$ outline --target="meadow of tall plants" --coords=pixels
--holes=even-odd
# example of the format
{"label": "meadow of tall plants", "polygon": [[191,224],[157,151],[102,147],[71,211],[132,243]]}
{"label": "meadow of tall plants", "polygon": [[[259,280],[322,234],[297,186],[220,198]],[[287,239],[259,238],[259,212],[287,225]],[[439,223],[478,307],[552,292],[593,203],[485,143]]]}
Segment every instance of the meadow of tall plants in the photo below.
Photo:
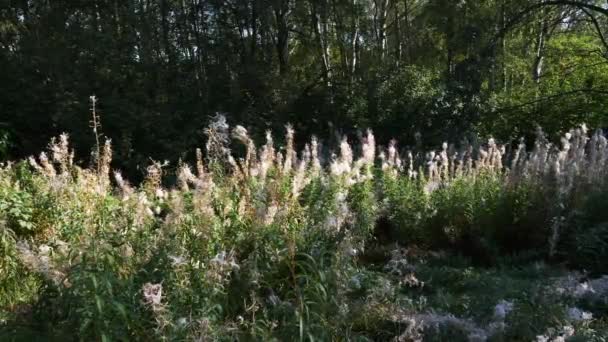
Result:
{"label": "meadow of tall plants", "polygon": [[110,340],[414,341],[606,341],[608,335],[608,142],[602,132],[589,132],[585,126],[571,130],[557,143],[551,143],[539,129],[535,142],[500,144],[492,139],[444,143],[437,151],[400,150],[394,141],[382,148],[369,130],[356,141],[342,140],[333,152],[313,137],[299,153],[295,148],[293,128],[287,127],[283,146],[276,145],[270,131],[263,146],[257,146],[243,126],[230,127],[220,115],[206,129],[207,146],[195,152],[192,163],[173,164],[151,161],[142,184],[132,185],[117,171],[111,169],[112,142],[99,140],[88,167],[77,161],[66,134],[50,142],[49,150],[27,160],[3,164],[0,173],[0,340]]}

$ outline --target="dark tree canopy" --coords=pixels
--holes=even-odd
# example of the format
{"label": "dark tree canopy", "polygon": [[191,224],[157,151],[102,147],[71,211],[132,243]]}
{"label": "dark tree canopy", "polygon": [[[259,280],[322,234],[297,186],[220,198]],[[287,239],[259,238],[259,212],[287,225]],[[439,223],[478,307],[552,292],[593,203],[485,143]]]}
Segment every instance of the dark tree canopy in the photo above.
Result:
{"label": "dark tree canopy", "polygon": [[383,139],[396,138],[403,144],[413,143],[415,132],[421,132],[428,144],[437,144],[446,139],[455,140],[465,132],[491,134],[506,139],[528,134],[539,124],[552,135],[583,121],[595,126],[606,125],[608,74],[607,48],[608,12],[605,1],[469,0],[196,0],[5,0],[0,12],[0,157],[23,157],[38,151],[55,135],[66,131],[80,150],[89,150],[95,141],[90,128],[89,95],[97,95],[103,133],[113,141],[119,166],[132,171],[150,158],[176,160],[203,142],[202,129],[214,113],[225,112],[230,122],[243,124],[260,137],[266,129],[278,129],[290,122],[301,136],[312,134],[329,137],[336,128],[347,133],[370,127]]}

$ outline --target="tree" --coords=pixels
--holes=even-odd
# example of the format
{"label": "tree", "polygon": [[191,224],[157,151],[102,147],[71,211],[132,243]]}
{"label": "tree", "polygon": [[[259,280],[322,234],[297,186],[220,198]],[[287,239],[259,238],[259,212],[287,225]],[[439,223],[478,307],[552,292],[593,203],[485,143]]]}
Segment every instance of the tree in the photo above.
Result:
{"label": "tree", "polygon": [[78,149],[89,150],[93,143],[89,127],[87,98],[94,93],[98,97],[104,135],[113,139],[119,167],[138,175],[137,166],[148,162],[148,158],[176,160],[202,143],[201,130],[216,112],[226,113],[230,121],[246,125],[259,138],[268,127],[280,131],[288,121],[304,136],[311,134],[328,135],[338,125],[348,135],[371,125],[380,136],[389,135],[409,143],[414,132],[423,131],[432,145],[472,130],[507,136],[508,129],[522,135],[541,124],[554,133],[583,120],[602,126],[607,102],[600,91],[607,88],[606,72],[608,11],[601,1],[581,0],[490,0],[486,1],[408,0],[136,0],[49,1],[9,0],[0,10],[0,108],[0,120],[14,141],[9,151],[18,158],[40,151],[52,136],[67,130]]}

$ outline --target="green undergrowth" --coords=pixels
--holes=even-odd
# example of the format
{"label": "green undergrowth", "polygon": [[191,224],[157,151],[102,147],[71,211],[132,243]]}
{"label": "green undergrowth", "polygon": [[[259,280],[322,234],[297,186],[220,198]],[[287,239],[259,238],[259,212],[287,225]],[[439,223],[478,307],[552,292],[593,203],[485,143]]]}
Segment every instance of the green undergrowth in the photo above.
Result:
{"label": "green undergrowth", "polygon": [[[283,149],[274,147],[271,134],[259,150],[240,125],[230,134],[247,147],[243,157],[237,160],[230,152],[227,124],[220,119],[208,128],[207,156],[198,150],[193,168],[183,162],[170,171],[165,163],[152,162],[142,183],[133,187],[117,172],[110,172],[112,151],[109,141],[95,152],[92,168],[77,166],[65,135],[51,143],[49,153],[0,168],[0,340],[182,341],[201,340],[226,341],[518,341],[603,340],[607,327],[608,269],[605,262],[608,251],[608,189],[605,164],[608,160],[608,141],[598,133],[589,138],[584,128],[572,132],[560,150],[541,139],[529,153],[521,145],[516,157],[507,157],[505,148],[490,140],[486,146],[468,146],[462,155],[446,143],[438,153],[399,156],[394,145],[377,150],[371,131],[362,139],[358,158],[345,138],[327,166],[321,163],[317,141],[313,139],[299,155],[294,149],[294,131],[288,128]],[[165,184],[168,173],[176,178],[172,187]]]}

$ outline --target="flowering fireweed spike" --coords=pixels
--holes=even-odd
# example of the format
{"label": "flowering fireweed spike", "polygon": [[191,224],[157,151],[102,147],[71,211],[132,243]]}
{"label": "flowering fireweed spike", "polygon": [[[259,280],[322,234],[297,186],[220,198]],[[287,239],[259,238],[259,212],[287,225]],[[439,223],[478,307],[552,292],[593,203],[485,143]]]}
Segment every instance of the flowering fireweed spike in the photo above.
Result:
{"label": "flowering fireweed spike", "polygon": [[294,131],[291,125],[288,125],[284,128],[286,129],[286,133],[285,137],[286,141],[285,155],[283,169],[283,174],[288,174],[292,169],[295,162],[294,138]]}
{"label": "flowering fireweed spike", "polygon": [[269,170],[274,166],[275,158],[275,152],[273,140],[271,131],[267,130],[266,133],[266,143],[262,148],[260,153],[260,157],[257,168],[260,181],[264,183]]}
{"label": "flowering fireweed spike", "polygon": [[[378,148],[372,131],[364,132],[355,148],[344,136],[327,152],[313,136],[300,152],[295,150],[294,130],[287,126],[284,146],[275,146],[270,130],[259,149],[244,126],[229,127],[223,116],[217,116],[206,131],[206,148],[195,150],[195,164],[180,160],[174,167],[152,160],[141,185],[131,185],[119,170],[111,170],[112,152],[109,140],[97,147],[90,166],[80,168],[66,134],[53,140],[46,151],[22,164],[0,164],[0,245],[6,255],[0,259],[0,272],[11,284],[0,291],[17,291],[0,299],[8,298],[8,325],[16,308],[40,301],[53,289],[52,309],[66,314],[47,316],[55,328],[81,326],[85,336],[128,334],[135,339],[170,340],[211,340],[244,336],[259,339],[322,332],[325,339],[337,338],[356,321],[357,335],[379,336],[369,321],[387,321],[402,327],[386,340],[422,340],[431,334],[455,331],[461,339],[480,341],[527,334],[523,340],[557,340],[576,335],[584,339],[603,323],[602,312],[583,305],[597,305],[608,294],[608,276],[602,263],[606,228],[601,213],[608,172],[608,142],[601,132],[579,127],[563,134],[561,139],[549,140],[540,129],[532,146],[516,140],[512,151],[495,139],[466,141],[455,145],[447,141],[425,152],[420,141],[400,154],[395,141]],[[473,255],[456,260],[467,267],[450,267],[449,278],[457,271],[485,283],[488,271],[478,272],[474,263],[477,253],[503,261],[503,253],[533,245],[535,264],[516,269],[517,281],[508,283],[522,290],[500,293],[481,307],[459,308],[459,315],[430,306],[438,301],[435,292],[443,296],[444,272],[428,272],[454,254]],[[534,280],[543,279],[541,295],[551,293],[551,319],[534,321],[540,328],[517,320],[528,319],[530,284],[523,278],[529,272]],[[560,289],[549,278],[565,272],[574,278]],[[228,148],[235,143],[244,144],[245,154],[238,156]],[[569,271],[548,261],[567,262]],[[127,325],[113,313],[126,313]],[[95,317],[96,321],[87,325],[86,317]],[[489,273],[502,272],[502,264]],[[0,308],[0,320],[7,316]]]}

